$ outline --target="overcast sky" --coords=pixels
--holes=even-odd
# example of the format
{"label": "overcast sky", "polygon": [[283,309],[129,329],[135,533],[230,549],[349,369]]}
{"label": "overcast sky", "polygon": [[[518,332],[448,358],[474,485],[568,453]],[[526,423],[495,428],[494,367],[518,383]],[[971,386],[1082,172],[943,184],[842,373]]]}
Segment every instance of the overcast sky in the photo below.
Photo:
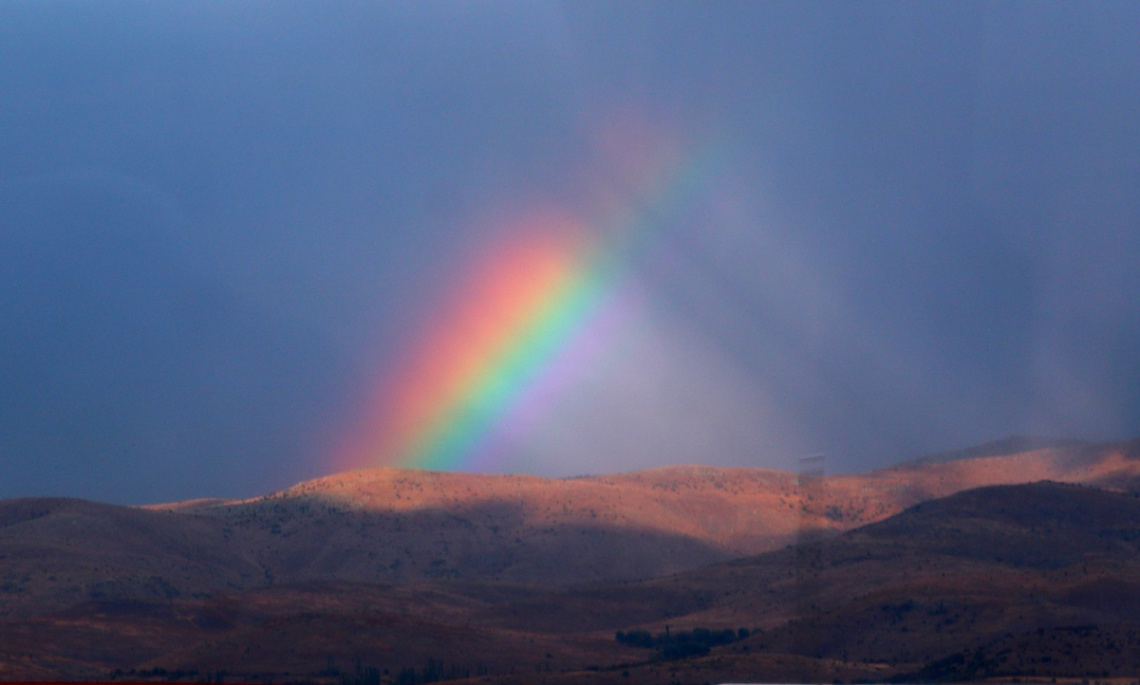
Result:
{"label": "overcast sky", "polygon": [[[416,342],[413,331],[445,305],[458,273],[521,215],[553,207],[604,235],[607,216],[636,216],[654,236],[647,248],[627,255],[618,315],[601,347],[495,463],[498,470],[561,476],[682,463],[796,468],[797,458],[822,451],[828,471],[854,471],[1019,433],[1105,440],[1140,436],[1140,3],[1118,3],[216,2],[42,2],[0,2],[0,496],[69,495],[126,503],[262,494],[330,471],[337,442],[361,420],[361,407]],[[644,203],[636,185],[664,157],[698,177],[667,217]]]}

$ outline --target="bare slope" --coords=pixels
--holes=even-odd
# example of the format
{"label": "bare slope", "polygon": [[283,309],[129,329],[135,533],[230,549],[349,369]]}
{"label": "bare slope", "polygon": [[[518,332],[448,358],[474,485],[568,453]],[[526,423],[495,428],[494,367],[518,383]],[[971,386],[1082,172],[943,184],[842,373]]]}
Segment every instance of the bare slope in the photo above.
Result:
{"label": "bare slope", "polygon": [[264,570],[238,546],[231,544],[226,529],[212,519],[88,502],[80,499],[12,499],[0,502],[0,617],[17,613],[40,612],[94,599],[165,599],[236,590],[264,581]]}
{"label": "bare slope", "polygon": [[[207,675],[223,670],[242,681],[312,679],[333,683],[354,675],[357,661],[391,683],[404,669],[444,664],[445,674],[491,674],[496,682],[602,682],[817,681],[945,678],[955,680],[995,675],[1079,677],[1132,676],[1140,666],[1134,647],[1140,640],[1140,498],[1057,482],[985,488],[922,504],[889,519],[837,536],[824,545],[823,563],[804,570],[790,548],[643,582],[555,588],[476,581],[397,584],[317,582],[285,584],[210,597],[123,602],[99,599],[29,619],[0,621],[0,678],[104,677],[115,669],[143,671],[164,679],[177,672]],[[699,658],[656,663],[652,651],[615,643],[615,630],[664,631],[667,624],[675,632],[691,628],[751,628],[753,635]],[[819,574],[818,610],[804,615],[799,611],[804,573]]]}
{"label": "bare slope", "polygon": [[[992,677],[1134,677],[1140,664],[1140,497],[1085,487],[1047,482],[1025,485],[987,487],[924,503],[886,520],[826,541],[821,562],[805,569],[791,548],[636,584],[571,588],[505,603],[480,619],[490,625],[509,625],[542,633],[601,634],[606,630],[682,631],[696,626],[713,629],[759,628],[748,639],[715,649],[709,657],[669,663],[649,663],[631,668],[633,682],[786,681],[810,682],[852,678],[959,681]],[[593,682],[587,674],[567,674],[551,682]],[[819,588],[804,614],[803,593],[807,585]],[[614,671],[595,682],[620,682],[624,676]]]}
{"label": "bare slope", "polygon": [[795,474],[759,469],[671,467],[618,475],[556,480],[525,476],[492,476],[384,469],[363,470],[321,478],[266,497],[241,502],[206,500],[141,508],[117,507],[73,500],[14,500],[0,503],[0,616],[35,613],[85,600],[195,597],[302,581],[410,583],[428,580],[485,580],[553,585],[651,578],[780,547],[793,540],[799,528],[813,525],[836,533],[889,516],[917,502],[982,485],[1051,479],[1127,489],[1135,487],[1140,469],[1140,442],[1106,445],[1067,444],[1011,454],[993,454],[1026,445],[985,446],[972,457],[914,462],[865,474],[829,477],[810,502],[803,499]]}
{"label": "bare slope", "polygon": [[[1053,480],[1128,491],[1140,484],[1140,441],[1102,446],[1070,442],[1044,448],[1040,442],[1014,440],[975,448],[974,456],[913,462],[864,474],[829,477],[805,499],[796,475],[763,469],[690,466],[659,468],[625,474],[554,480],[527,476],[494,476],[385,469],[355,471],[310,481],[262,499],[195,508],[198,515],[220,517],[246,549],[278,579],[326,579],[398,582],[436,578],[487,578],[504,581],[567,584],[592,581],[647,578],[782,547],[806,526],[836,533],[885,518],[917,503],[979,486]],[[1005,452],[1027,446],[1030,451]]]}

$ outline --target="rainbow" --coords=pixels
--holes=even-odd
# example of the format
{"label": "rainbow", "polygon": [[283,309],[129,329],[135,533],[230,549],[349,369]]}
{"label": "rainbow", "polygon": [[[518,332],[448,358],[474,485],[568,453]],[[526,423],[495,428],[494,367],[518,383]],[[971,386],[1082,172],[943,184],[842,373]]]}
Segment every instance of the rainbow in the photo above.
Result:
{"label": "rainbow", "polygon": [[604,343],[606,331],[621,323],[615,292],[628,270],[629,259],[650,237],[653,227],[674,213],[704,174],[705,164],[694,163],[679,172],[657,174],[640,212],[623,207],[591,230],[562,214],[546,211],[524,222],[477,258],[450,305],[439,310],[410,347],[410,354],[375,395],[362,427],[342,451],[341,466],[389,465],[433,470],[488,469],[496,439],[539,412],[587,365]]}

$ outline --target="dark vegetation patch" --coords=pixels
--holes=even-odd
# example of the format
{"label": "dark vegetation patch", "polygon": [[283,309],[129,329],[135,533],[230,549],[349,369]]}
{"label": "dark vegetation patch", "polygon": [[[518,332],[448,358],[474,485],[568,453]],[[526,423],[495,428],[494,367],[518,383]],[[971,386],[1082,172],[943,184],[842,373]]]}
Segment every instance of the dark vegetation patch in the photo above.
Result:
{"label": "dark vegetation patch", "polygon": [[657,650],[655,658],[663,660],[673,660],[709,654],[711,648],[726,645],[747,638],[751,634],[748,628],[713,630],[698,627],[688,631],[679,631],[671,632],[667,625],[665,631],[654,635],[648,631],[640,630],[624,632],[618,630],[614,637],[618,643],[629,646]]}

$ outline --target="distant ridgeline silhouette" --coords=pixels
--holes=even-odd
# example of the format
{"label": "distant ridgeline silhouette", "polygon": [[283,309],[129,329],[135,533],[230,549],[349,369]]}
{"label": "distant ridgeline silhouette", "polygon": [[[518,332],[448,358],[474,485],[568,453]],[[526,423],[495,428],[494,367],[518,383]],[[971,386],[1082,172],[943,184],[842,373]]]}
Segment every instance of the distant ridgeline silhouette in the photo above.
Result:
{"label": "distant ridgeline silhouette", "polygon": [[937,453],[902,462],[899,466],[931,464],[1021,453],[1045,449],[1076,449],[1093,446],[1095,444],[1080,440],[1034,436],[1013,436],[962,449]]}

